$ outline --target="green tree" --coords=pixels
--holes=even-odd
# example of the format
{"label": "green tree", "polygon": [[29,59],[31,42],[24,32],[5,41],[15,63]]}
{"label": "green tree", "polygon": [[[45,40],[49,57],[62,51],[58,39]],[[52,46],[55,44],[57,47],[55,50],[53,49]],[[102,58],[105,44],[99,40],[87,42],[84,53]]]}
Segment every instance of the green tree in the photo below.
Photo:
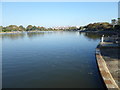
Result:
{"label": "green tree", "polygon": [[25,31],[25,29],[21,24],[19,27],[19,31]]}
{"label": "green tree", "polygon": [[3,31],[15,31],[19,30],[19,27],[15,25],[10,25],[6,27],[3,27]]}
{"label": "green tree", "polygon": [[26,31],[28,31],[32,30],[33,26],[32,25],[28,25],[26,29]]}
{"label": "green tree", "polygon": [[2,32],[3,27],[1,25],[0,28],[0,32]]}

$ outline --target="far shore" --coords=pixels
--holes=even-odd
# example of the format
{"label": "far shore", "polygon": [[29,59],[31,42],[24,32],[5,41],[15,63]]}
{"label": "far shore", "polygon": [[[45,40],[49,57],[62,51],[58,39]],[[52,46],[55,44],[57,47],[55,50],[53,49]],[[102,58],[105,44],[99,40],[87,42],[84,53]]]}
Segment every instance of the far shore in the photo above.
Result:
{"label": "far shore", "polygon": [[16,31],[4,32],[1,31],[0,34],[4,34],[11,33],[17,33],[30,32],[35,32],[48,31],[75,31],[73,30],[40,30],[42,31],[36,30],[32,30],[34,31]]}
{"label": "far shore", "polygon": [[26,32],[35,32],[48,31],[78,31],[81,33],[93,33],[102,35],[105,34],[110,34],[114,35],[115,34],[120,34],[118,32],[114,31],[96,31],[82,30],[81,31],[79,30],[40,30],[42,31],[36,30],[32,30],[34,31],[16,31],[2,32],[1,30],[0,34],[8,34],[12,33],[10,34],[14,33],[14,34]]}
{"label": "far shore", "polygon": [[21,33],[19,32],[0,32],[1,34],[4,33]]}
{"label": "far shore", "polygon": [[[4,34],[11,33],[17,33],[30,32],[42,32],[40,31],[12,31],[10,32],[0,32],[0,34]],[[48,31],[52,31],[54,30],[50,30]],[[59,29],[59,31],[60,31],[60,30]]]}

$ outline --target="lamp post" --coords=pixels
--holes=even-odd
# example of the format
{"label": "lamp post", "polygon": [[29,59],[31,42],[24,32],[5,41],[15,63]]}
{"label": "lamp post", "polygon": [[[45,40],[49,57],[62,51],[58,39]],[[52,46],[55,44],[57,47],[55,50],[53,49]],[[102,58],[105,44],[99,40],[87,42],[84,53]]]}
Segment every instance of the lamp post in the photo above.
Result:
{"label": "lamp post", "polygon": [[101,41],[103,44],[104,40],[104,35],[102,35]]}

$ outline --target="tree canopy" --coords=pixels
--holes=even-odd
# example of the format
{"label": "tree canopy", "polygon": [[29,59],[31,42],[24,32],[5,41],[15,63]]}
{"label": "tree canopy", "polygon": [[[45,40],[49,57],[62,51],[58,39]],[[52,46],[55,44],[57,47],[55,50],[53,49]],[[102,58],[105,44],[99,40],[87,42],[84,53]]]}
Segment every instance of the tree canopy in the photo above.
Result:
{"label": "tree canopy", "polygon": [[102,23],[97,23],[89,24],[86,26],[83,27],[87,29],[85,30],[94,31],[98,31],[109,30],[113,30],[113,25],[110,24],[106,22]]}

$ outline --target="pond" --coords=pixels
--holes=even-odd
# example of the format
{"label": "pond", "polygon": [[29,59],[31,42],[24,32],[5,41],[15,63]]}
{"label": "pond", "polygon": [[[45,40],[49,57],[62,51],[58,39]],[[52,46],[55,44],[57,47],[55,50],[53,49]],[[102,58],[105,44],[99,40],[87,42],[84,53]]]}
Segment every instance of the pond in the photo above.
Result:
{"label": "pond", "polygon": [[95,55],[95,49],[98,44],[100,40],[100,36],[99,35],[91,34],[81,33],[74,31],[68,32],[70,31],[43,31],[39,32],[26,32],[14,34],[1,34],[2,36],[2,64],[3,84],[3,88],[104,88],[104,85],[98,71]]}

